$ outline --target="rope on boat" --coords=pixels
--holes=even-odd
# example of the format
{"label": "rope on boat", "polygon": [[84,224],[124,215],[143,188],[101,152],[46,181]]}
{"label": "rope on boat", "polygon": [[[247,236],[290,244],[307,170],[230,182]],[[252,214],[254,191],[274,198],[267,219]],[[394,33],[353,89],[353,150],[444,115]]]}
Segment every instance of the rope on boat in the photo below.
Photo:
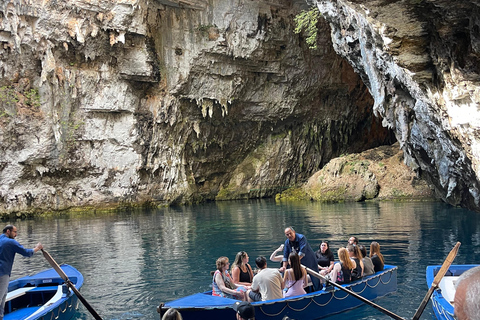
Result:
{"label": "rope on boat", "polygon": [[344,293],[345,295],[345,296],[341,298],[336,296],[335,295],[335,290],[332,294],[335,298],[337,300],[343,300],[347,298],[350,294],[348,293],[342,292],[344,291],[338,291]]}
{"label": "rope on boat", "polygon": [[368,282],[366,283],[368,287],[373,288],[375,288],[380,283],[381,279],[379,276],[378,282],[373,286],[371,286]]}
{"label": "rope on boat", "polygon": [[[60,316],[62,314],[74,308],[70,308],[74,305],[67,303],[70,301],[66,300],[68,301],[65,301],[65,309],[63,310],[61,310],[61,305],[59,305],[58,309],[58,313],[56,317],[53,309],[52,311],[51,312],[50,320],[57,320]],[[78,309],[79,303],[78,299],[77,302],[77,304],[75,308],[76,309]],[[45,320],[45,316],[43,316],[42,319]]]}
{"label": "rope on boat", "polygon": [[382,279],[382,277],[380,277],[380,282],[381,280],[383,284],[387,284],[390,283],[390,282],[392,278],[392,273],[390,273],[389,276],[390,276],[388,282],[384,282]]}
{"label": "rope on boat", "polygon": [[314,300],[316,299],[312,299],[315,304],[321,307],[323,307],[329,304],[334,297],[334,294],[332,294],[329,300],[324,304],[319,303],[316,301]]}
{"label": "rope on boat", "polygon": [[62,311],[60,310],[61,305],[59,306],[59,310],[62,312],[60,313],[65,313],[67,311],[68,307],[68,303],[66,300],[65,305],[65,309]]}
{"label": "rope on boat", "polygon": [[[356,286],[352,286],[351,291],[355,293],[360,294],[364,292],[368,285],[368,281],[364,281],[366,282],[362,282],[365,284],[362,290],[358,291],[358,292],[354,290],[354,287],[356,287]],[[372,287],[374,288],[377,286]],[[370,288],[372,288],[371,286]],[[378,286],[378,283],[377,284]]]}
{"label": "rope on boat", "polygon": [[438,302],[433,299],[431,299],[433,306],[433,308],[437,310],[441,315],[442,316],[446,319],[454,319],[452,314],[448,312],[443,308],[438,306]]}
{"label": "rope on boat", "polygon": [[314,299],[313,298],[309,300],[311,301],[303,308],[301,309],[295,309],[289,305],[288,301],[287,304],[291,310],[298,312],[300,312],[304,310],[311,304]]}
{"label": "rope on boat", "polygon": [[275,314],[269,314],[264,311],[260,305],[260,311],[261,309],[262,313],[268,316],[277,316],[281,314],[285,309],[287,307],[287,303],[282,309],[281,311]]}
{"label": "rope on boat", "polygon": [[[334,298],[337,300],[343,300],[347,298],[351,294],[345,293],[347,294],[343,297],[336,296],[335,293],[344,292],[340,290],[333,291],[329,300],[324,304],[317,302],[314,298],[320,296],[318,295],[310,297],[310,302],[304,307],[300,309],[296,309],[292,307],[289,303],[297,301],[304,299],[303,297],[292,301],[287,301],[284,307],[277,313],[268,313],[263,310],[262,306],[259,307],[263,314],[270,317],[274,317],[280,315],[287,307],[291,310],[296,312],[300,312],[305,310],[312,302],[321,307],[327,306],[332,300]],[[387,273],[380,274],[369,279],[361,282],[355,285],[348,288],[355,293],[360,294],[364,292],[367,286],[372,289],[377,287],[380,283],[385,284],[389,284],[392,279],[392,274],[393,273],[389,272],[389,277],[388,281],[383,281],[382,277]],[[361,284],[362,282],[365,286],[358,292],[354,291],[352,287],[356,287]],[[369,281],[376,278],[378,278],[377,284],[371,285],[369,283]]]}

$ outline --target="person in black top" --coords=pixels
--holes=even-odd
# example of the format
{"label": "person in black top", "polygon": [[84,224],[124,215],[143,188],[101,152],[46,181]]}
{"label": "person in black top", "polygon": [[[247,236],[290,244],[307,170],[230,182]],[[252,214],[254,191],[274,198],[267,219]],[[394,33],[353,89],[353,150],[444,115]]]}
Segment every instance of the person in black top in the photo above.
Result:
{"label": "person in black top", "polygon": [[253,271],[251,267],[248,263],[249,261],[249,256],[245,251],[241,251],[237,253],[237,254],[231,268],[232,279],[236,285],[251,286],[253,279]]}
{"label": "person in black top", "polygon": [[320,274],[325,275],[329,273],[330,273],[334,266],[334,256],[329,247],[329,245],[327,241],[322,241],[319,247],[319,250],[315,253],[320,272]]}
{"label": "person in black top", "polygon": [[343,284],[351,282],[351,273],[354,268],[356,268],[356,265],[354,261],[350,259],[347,249],[342,247],[338,251],[338,257],[340,262],[335,264],[334,268],[330,274],[331,281],[338,284]]}
{"label": "person in black top", "polygon": [[374,266],[374,268],[375,272],[382,271],[383,271],[384,267],[384,258],[383,256],[380,252],[380,246],[377,242],[373,241],[370,246],[370,257]]}
{"label": "person in black top", "polygon": [[346,248],[350,257],[356,264],[356,266],[354,270],[353,268],[351,280],[354,281],[359,279],[363,277],[364,263],[363,265],[362,257],[361,253],[357,245],[353,245],[349,244]]}

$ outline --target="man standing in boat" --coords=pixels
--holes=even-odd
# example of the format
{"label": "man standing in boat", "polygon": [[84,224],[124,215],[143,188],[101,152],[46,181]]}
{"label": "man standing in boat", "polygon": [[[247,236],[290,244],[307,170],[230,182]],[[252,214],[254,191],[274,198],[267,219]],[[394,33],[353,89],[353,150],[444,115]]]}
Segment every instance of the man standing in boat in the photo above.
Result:
{"label": "man standing in boat", "polygon": [[0,320],[3,320],[5,303],[8,290],[9,281],[14,260],[15,254],[18,253],[26,257],[31,257],[36,252],[44,248],[40,242],[32,249],[26,249],[15,240],[17,233],[17,228],[12,225],[8,225],[3,229],[3,233],[0,237],[0,299],[1,297],[0,306]]}
{"label": "man standing in boat", "polygon": [[[285,232],[286,240],[284,245],[283,260],[283,266],[278,270],[283,273],[287,267],[288,263],[288,258],[291,252],[296,252],[299,256],[301,260],[301,264],[317,272],[318,272],[318,266],[315,254],[308,242],[306,237],[302,234],[296,233],[293,227],[286,227]],[[313,291],[321,290],[322,288],[319,280],[311,275],[311,279],[313,287]]]}

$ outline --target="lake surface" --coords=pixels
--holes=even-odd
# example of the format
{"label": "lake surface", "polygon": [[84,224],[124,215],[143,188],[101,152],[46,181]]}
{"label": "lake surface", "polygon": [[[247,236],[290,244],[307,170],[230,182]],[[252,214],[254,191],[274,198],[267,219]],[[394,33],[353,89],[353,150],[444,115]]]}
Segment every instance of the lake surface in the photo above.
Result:
{"label": "lake surface", "polygon": [[[436,202],[376,202],[340,204],[298,203],[279,204],[270,199],[253,201],[221,202],[182,207],[173,207],[130,212],[75,215],[30,220],[4,221],[16,225],[19,231],[17,240],[26,247],[33,247],[39,240],[57,262],[71,264],[83,273],[85,281],[81,291],[84,297],[105,320],[128,319],[160,319],[156,309],[159,303],[209,289],[211,282],[210,271],[215,270],[215,260],[223,254],[233,260],[237,252],[243,250],[248,252],[252,267],[256,256],[261,255],[268,257],[285,240],[284,231],[285,226],[293,226],[298,233],[305,234],[315,252],[323,239],[329,240],[335,256],[339,246],[344,246],[351,235],[359,237],[361,243],[367,246],[374,240],[379,242],[387,264],[398,265],[398,289],[396,293],[378,300],[378,304],[403,317],[411,319],[427,291],[425,269],[427,265],[442,263],[457,241],[462,243],[455,264],[480,263],[477,257],[480,252],[480,214]],[[17,278],[50,267],[42,255],[38,253],[31,258],[17,256],[11,278]],[[332,320],[347,319],[391,319],[369,306],[362,307],[328,318]],[[93,319],[82,305],[76,319]],[[430,302],[421,319],[434,319]],[[276,267],[277,263],[270,262],[269,267]]]}

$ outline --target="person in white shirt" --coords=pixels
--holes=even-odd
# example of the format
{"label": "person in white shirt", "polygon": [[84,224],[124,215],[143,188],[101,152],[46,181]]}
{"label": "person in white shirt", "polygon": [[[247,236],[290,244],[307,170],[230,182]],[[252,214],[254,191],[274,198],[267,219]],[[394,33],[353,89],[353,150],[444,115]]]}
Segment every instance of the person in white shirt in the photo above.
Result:
{"label": "person in white shirt", "polygon": [[267,268],[267,261],[265,257],[261,256],[256,258],[255,262],[259,270],[257,274],[254,276],[252,284],[251,289],[247,291],[247,297],[250,302],[259,301],[263,301],[275,299],[279,299],[283,298],[283,280],[281,275],[278,269]]}

